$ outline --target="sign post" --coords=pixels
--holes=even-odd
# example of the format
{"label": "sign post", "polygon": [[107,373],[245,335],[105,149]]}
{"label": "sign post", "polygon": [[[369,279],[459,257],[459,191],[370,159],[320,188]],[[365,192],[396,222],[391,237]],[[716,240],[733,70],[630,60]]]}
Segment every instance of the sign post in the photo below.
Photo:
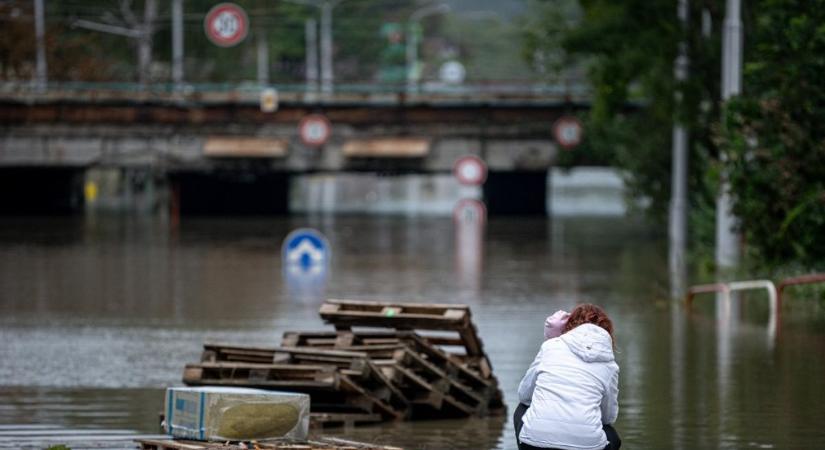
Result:
{"label": "sign post", "polygon": [[244,10],[240,7],[232,3],[222,3],[213,7],[207,14],[204,20],[204,26],[207,37],[216,45],[223,47],[231,47],[237,45],[245,39],[248,33],[249,27],[249,20]]}

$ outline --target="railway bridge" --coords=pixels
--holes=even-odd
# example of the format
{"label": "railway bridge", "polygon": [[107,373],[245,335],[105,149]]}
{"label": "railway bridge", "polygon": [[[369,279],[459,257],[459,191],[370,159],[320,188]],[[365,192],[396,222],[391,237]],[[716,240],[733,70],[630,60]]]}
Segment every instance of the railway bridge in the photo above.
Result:
{"label": "railway bridge", "polygon": [[[489,172],[482,194],[492,212],[537,212],[544,209],[547,172],[558,152],[551,125],[562,115],[575,114],[589,107],[587,97],[526,89],[491,93],[478,90],[440,93],[353,91],[324,94],[287,90],[263,99],[275,111],[263,111],[261,89],[179,91],[53,88],[42,93],[5,87],[0,94],[0,203],[5,211],[76,210],[106,191],[118,198],[148,197],[148,207],[174,203],[184,212],[284,212],[308,201],[314,184],[370,176],[421,181],[420,190],[455,189],[450,174],[458,157],[475,154],[486,162]],[[322,125],[301,125],[306,118],[321,116],[328,121],[327,135]]]}

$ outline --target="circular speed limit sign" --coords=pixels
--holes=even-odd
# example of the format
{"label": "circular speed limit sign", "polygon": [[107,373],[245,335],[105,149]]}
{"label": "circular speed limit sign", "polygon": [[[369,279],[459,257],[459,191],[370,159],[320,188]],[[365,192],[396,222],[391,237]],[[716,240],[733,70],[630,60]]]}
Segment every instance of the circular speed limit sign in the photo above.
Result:
{"label": "circular speed limit sign", "polygon": [[583,127],[581,123],[577,118],[570,116],[563,116],[556,121],[553,126],[553,135],[558,144],[565,149],[572,149],[580,144],[583,136]]}
{"label": "circular speed limit sign", "polygon": [[204,22],[205,31],[208,38],[215,44],[222,47],[231,47],[243,41],[246,37],[248,33],[248,18],[244,10],[240,7],[232,3],[222,3],[213,7],[206,16]]}
{"label": "circular speed limit sign", "polygon": [[317,147],[326,143],[331,133],[331,125],[329,121],[325,116],[318,114],[311,114],[303,118],[299,124],[299,134],[302,141],[306,146],[313,147]]}
{"label": "circular speed limit sign", "polygon": [[466,185],[480,186],[486,181],[487,175],[487,164],[480,158],[473,155],[466,155],[455,161],[453,168],[453,172],[455,176],[461,184]]}

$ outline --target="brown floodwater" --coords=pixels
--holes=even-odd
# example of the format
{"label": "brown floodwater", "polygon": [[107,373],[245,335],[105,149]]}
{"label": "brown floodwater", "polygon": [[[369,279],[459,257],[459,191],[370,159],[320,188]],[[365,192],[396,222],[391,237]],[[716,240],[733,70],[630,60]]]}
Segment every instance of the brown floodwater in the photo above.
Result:
{"label": "brown floodwater", "polygon": [[[614,320],[621,369],[619,431],[628,449],[767,448],[818,448],[825,439],[825,428],[820,423],[825,409],[825,315],[821,304],[801,296],[786,304],[778,330],[769,330],[769,310],[761,293],[745,297],[728,320],[716,313],[713,297],[701,298],[691,314],[667,301],[667,258],[664,234],[640,223],[611,219],[490,219],[484,234],[456,230],[450,218],[328,217],[185,219],[175,228],[162,219],[103,215],[74,218],[3,218],[0,222],[0,424],[45,424],[81,428],[113,428],[155,434],[165,386],[180,385],[183,364],[198,361],[203,341],[277,345],[284,330],[325,330],[316,310],[325,297],[426,302],[459,302],[469,304],[511,412],[515,406],[517,383],[541,343],[544,316],[582,300],[602,304]],[[509,418],[401,423],[332,432],[356,439],[422,449],[515,449]],[[291,228],[313,226],[327,235],[333,254],[325,288],[284,281],[279,245]]]}

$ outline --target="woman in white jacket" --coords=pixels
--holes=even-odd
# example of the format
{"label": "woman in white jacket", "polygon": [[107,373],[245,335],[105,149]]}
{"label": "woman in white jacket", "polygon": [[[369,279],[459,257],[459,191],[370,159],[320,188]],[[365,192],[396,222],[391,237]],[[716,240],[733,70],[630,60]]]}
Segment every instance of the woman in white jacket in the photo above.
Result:
{"label": "woman in white jacket", "polygon": [[546,340],[518,387],[520,404],[515,413],[516,435],[520,450],[545,449],[574,450],[615,450],[620,448],[621,442],[613,426],[618,414],[618,380],[619,368],[615,361],[612,322],[600,307],[589,304],[582,304],[573,309],[559,337]]}

